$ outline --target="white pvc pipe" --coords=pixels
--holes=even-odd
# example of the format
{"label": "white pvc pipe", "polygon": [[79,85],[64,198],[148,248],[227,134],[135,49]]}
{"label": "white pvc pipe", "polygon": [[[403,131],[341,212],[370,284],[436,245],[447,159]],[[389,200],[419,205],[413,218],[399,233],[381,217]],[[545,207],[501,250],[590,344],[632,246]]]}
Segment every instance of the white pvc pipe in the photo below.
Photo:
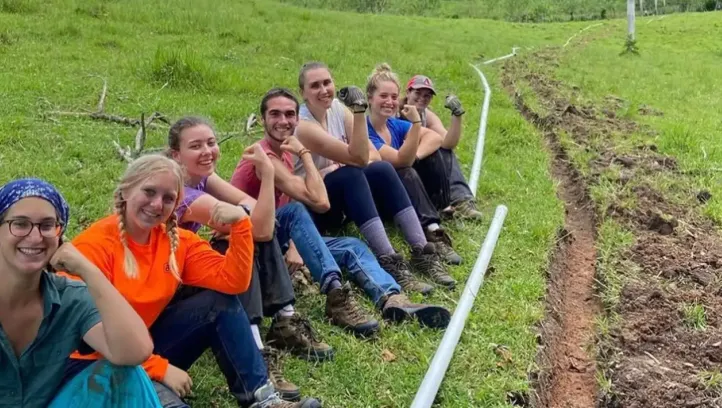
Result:
{"label": "white pvc pipe", "polygon": [[491,94],[491,90],[487,80],[483,73],[477,66],[470,64],[477,72],[482,82],[484,89],[484,97],[481,115],[475,154],[469,179],[469,187],[475,198],[477,190],[481,169],[483,154],[485,139],[485,135],[487,124],[487,120]]}
{"label": "white pvc pipe", "polygon": [[473,306],[474,301],[482,284],[508,210],[506,206],[500,204],[496,209],[495,214],[477,259],[460,300],[426,374],[410,408],[427,408],[431,407],[449,365],[455,349],[461,336],[467,318]]}
{"label": "white pvc pipe", "polygon": [[515,56],[519,47],[513,47],[512,49],[512,53],[496,58],[483,62],[484,65],[490,64],[494,62],[506,59]]}

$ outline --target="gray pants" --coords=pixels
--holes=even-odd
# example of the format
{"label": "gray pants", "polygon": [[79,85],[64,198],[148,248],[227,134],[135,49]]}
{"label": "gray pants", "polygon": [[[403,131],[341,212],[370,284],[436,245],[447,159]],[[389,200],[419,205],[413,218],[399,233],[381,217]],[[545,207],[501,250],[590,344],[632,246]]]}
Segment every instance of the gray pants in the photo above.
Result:
{"label": "gray pants", "polygon": [[440,148],[439,151],[443,158],[447,173],[449,177],[450,191],[451,204],[454,205],[460,202],[475,199],[462,172],[460,165],[454,151],[442,148]]}

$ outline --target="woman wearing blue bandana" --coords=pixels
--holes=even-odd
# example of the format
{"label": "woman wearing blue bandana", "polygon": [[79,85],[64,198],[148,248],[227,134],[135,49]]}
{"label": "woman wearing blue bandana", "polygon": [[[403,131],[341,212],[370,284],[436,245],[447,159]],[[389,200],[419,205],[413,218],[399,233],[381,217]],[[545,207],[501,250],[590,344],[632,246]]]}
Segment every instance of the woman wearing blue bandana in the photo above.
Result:
{"label": "woman wearing blue bandana", "polygon": [[[159,403],[145,372],[137,366],[151,354],[153,345],[143,321],[100,271],[69,243],[61,245],[61,237],[68,223],[68,205],[53,185],[39,179],[20,179],[0,187],[0,299],[0,407],[32,408],[37,407],[158,407]],[[58,390],[69,355],[80,346],[82,341],[108,358],[95,364]],[[80,276],[85,283],[69,280],[48,271],[48,266]]]}

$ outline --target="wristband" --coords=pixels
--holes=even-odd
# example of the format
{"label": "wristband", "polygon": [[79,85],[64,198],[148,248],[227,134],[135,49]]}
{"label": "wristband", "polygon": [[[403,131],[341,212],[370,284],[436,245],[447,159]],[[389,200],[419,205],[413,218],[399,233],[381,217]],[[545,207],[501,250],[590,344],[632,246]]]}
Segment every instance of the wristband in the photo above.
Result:
{"label": "wristband", "polygon": [[419,120],[418,121],[414,121],[410,122],[413,124],[420,123],[423,121]]}

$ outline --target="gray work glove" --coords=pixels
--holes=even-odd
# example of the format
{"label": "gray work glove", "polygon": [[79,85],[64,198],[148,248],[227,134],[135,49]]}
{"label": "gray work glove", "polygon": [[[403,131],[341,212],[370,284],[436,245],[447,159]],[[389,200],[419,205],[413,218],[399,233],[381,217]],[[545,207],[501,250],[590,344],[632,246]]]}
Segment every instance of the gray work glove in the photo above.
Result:
{"label": "gray work glove", "polygon": [[340,89],[337,93],[338,99],[345,105],[350,108],[353,113],[364,113],[368,107],[367,101],[363,91],[359,88],[355,86],[349,86]]}
{"label": "gray work glove", "polygon": [[454,95],[447,95],[445,101],[444,107],[450,110],[453,116],[462,116],[465,112],[458,97]]}

